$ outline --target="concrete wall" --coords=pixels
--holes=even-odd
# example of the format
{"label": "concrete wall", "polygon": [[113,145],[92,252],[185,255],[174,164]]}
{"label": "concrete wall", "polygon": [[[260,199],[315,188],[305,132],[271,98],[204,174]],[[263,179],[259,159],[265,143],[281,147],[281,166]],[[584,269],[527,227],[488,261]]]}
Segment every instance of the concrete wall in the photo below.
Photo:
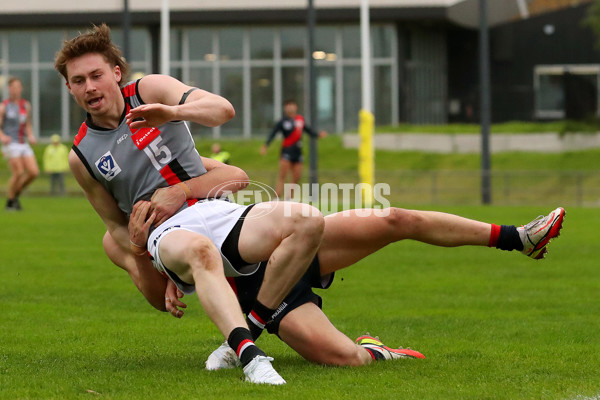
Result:
{"label": "concrete wall", "polygon": [[[600,133],[570,133],[563,135],[555,133],[507,134],[491,134],[490,151],[494,153],[513,151],[536,152],[546,152],[553,153],[594,148],[600,148]],[[409,133],[405,134],[376,134],[374,138],[375,149],[389,150],[420,151],[438,153],[479,153],[481,148],[481,136],[476,134],[450,134]],[[359,137],[355,134],[347,134],[342,136],[344,148],[357,148],[359,143]]]}

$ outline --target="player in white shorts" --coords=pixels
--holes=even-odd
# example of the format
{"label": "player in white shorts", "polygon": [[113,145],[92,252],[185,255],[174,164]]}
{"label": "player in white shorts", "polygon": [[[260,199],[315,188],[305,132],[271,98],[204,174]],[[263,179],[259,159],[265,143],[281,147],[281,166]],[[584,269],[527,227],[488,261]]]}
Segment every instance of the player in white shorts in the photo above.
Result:
{"label": "player in white shorts", "polygon": [[[214,169],[197,152],[185,120],[211,127],[225,123],[236,115],[231,104],[222,97],[187,85],[167,75],[149,75],[125,84],[128,67],[118,48],[110,41],[110,29],[103,24],[64,43],[55,60],[55,67],[65,79],[70,92],[88,116],[76,135],[69,159],[70,168],[90,203],[103,221],[109,233],[134,261],[126,269],[140,290],[155,307],[164,310],[167,281],[146,257],[147,232],[143,238],[128,229],[128,225],[161,226],[165,219],[151,201],[155,197],[172,197],[180,201],[169,215],[201,209],[204,204],[193,205],[207,196],[207,191],[226,180],[229,169],[213,160]],[[238,302],[223,273],[223,262],[219,250],[209,236],[186,229],[172,229],[162,234],[155,254],[170,271],[195,287],[197,295],[206,313],[235,350],[244,366],[245,378],[254,383],[282,384],[286,382],[273,368],[268,357],[252,341],[265,328],[259,323],[245,320]],[[247,230],[240,233],[239,251],[250,264],[269,259],[264,276],[265,285],[259,290],[252,312],[266,319],[277,307],[306,271],[318,248],[323,231],[323,215],[308,205],[274,202],[267,205],[268,213],[256,207],[249,211],[246,220]],[[224,186],[240,187],[239,182],[233,181]],[[232,213],[228,218],[235,224],[238,218]],[[304,213],[307,207],[316,212]]]}
{"label": "player in white shorts", "polygon": [[23,88],[21,80],[12,76],[9,80],[9,98],[0,103],[0,141],[2,145],[2,153],[7,160],[11,171],[8,187],[6,210],[11,211],[20,211],[22,208],[18,197],[23,191],[39,174],[39,169],[32,149],[28,143],[35,144],[36,140],[34,136],[31,121],[31,104],[21,97]]}

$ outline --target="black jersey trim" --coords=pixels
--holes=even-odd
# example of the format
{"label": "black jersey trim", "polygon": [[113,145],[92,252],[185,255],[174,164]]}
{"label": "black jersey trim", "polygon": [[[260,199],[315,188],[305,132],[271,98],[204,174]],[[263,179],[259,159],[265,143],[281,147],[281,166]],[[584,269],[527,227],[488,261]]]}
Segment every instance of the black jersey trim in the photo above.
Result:
{"label": "black jersey trim", "polygon": [[94,174],[92,169],[81,152],[77,147],[78,146],[73,145],[71,150],[73,150],[84,165],[90,174],[92,178],[98,181],[98,180]]}
{"label": "black jersey trim", "polygon": [[135,83],[135,94],[138,99],[138,100],[140,103],[141,104],[146,104],[143,100],[139,92],[139,82],[140,82],[142,78],[139,78]]}
{"label": "black jersey trim", "polygon": [[180,181],[183,181],[191,179],[191,177],[178,161],[177,159],[173,159],[168,165],[169,167],[177,177]]}
{"label": "black jersey trim", "polygon": [[[86,118],[85,122],[88,127],[95,130],[100,131],[104,131],[106,132],[116,130],[113,128],[107,128],[101,127],[95,124],[92,120],[91,116],[88,112]],[[124,120],[127,112],[127,101],[125,101],[125,106],[123,110],[122,114],[120,118],[120,122]]]}
{"label": "black jersey trim", "polygon": [[178,104],[180,105],[184,104],[188,97],[193,91],[198,90],[198,88],[194,87],[190,89],[183,94]]}

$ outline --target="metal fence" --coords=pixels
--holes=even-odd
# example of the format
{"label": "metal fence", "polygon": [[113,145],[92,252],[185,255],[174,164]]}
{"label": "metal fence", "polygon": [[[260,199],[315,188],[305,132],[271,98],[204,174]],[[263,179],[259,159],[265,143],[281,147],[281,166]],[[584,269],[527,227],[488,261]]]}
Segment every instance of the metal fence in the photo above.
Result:
{"label": "metal fence", "polygon": [[[584,171],[520,171],[492,171],[492,205],[548,205],[600,207],[600,170]],[[481,205],[480,183],[481,179],[481,171],[467,170],[462,171],[452,170],[377,170],[375,182],[389,185],[389,194],[385,194],[385,198],[393,205]],[[320,170],[319,175],[319,184],[332,183],[338,185],[342,183],[356,185],[358,181],[357,170]],[[272,170],[247,170],[250,179],[271,186],[275,185],[277,172]],[[43,173],[26,192],[25,196],[49,196],[49,180]],[[70,174],[66,179],[67,195],[78,196],[83,194]],[[5,196],[8,171],[0,171],[0,195]],[[342,196],[341,188],[337,196]]]}

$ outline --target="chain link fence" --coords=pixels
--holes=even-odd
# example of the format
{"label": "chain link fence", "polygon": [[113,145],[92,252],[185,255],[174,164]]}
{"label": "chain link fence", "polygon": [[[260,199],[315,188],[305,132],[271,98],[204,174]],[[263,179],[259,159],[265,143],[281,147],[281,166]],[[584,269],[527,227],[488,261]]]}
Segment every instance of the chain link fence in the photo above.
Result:
{"label": "chain link fence", "polygon": [[[600,207],[600,170],[584,171],[511,171],[492,171],[492,205],[548,205]],[[454,170],[376,170],[375,182],[389,186],[389,193],[382,194],[392,205],[481,205],[481,172],[473,170],[458,171]],[[319,181],[321,185],[326,183],[355,185],[359,182],[356,170],[320,170]],[[43,174],[27,189],[25,196],[49,196],[50,184],[47,176]],[[250,179],[274,187],[278,172],[271,170],[247,170]],[[82,192],[72,176],[67,175],[65,180],[68,196],[81,196]],[[9,176],[7,171],[0,171],[0,195],[6,197],[6,186]],[[340,199],[347,194],[340,188],[337,195]],[[356,206],[353,193],[351,205]],[[306,173],[302,181],[306,182]]]}

